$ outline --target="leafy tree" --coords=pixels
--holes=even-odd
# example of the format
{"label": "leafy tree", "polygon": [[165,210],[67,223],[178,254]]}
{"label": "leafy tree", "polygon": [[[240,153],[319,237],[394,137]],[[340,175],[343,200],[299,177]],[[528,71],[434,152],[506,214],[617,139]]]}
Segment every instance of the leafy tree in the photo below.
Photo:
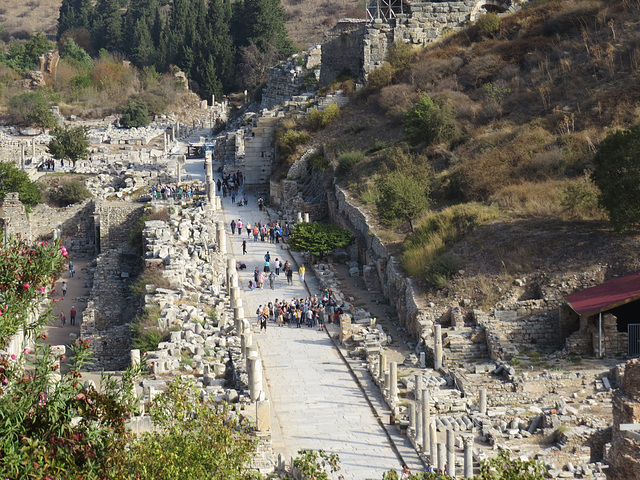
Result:
{"label": "leafy tree", "polygon": [[285,24],[286,14],[279,0],[243,0],[241,9],[237,10],[237,14],[241,14],[241,21],[244,25],[243,34],[243,38],[240,38],[239,44],[246,46],[254,43],[260,52],[266,52],[270,46],[274,47],[278,54],[285,56],[293,53],[294,49],[286,31]]}
{"label": "leafy tree", "polygon": [[4,60],[3,63],[17,71],[32,70],[39,68],[39,57],[44,53],[54,48],[54,44],[48,40],[44,34],[39,33],[30,37],[29,41],[23,45],[11,44]]}
{"label": "leafy tree", "polygon": [[41,193],[39,187],[29,179],[29,176],[14,165],[7,162],[0,162],[0,201],[3,200],[6,194],[12,192],[18,192],[20,200],[23,204],[31,206],[35,205],[41,201]]}
{"label": "leafy tree", "polygon": [[407,139],[413,144],[418,144],[424,142],[428,145],[433,143],[447,141],[455,138],[458,134],[458,126],[453,113],[447,106],[435,104],[428,94],[423,94],[418,102],[409,110],[404,112],[404,129]]}
{"label": "leafy tree", "polygon": [[81,202],[86,199],[92,196],[90,192],[83,181],[76,179],[72,179],[50,188],[47,192],[47,195],[50,201],[59,207],[64,207]]}
{"label": "leafy tree", "polygon": [[57,122],[51,111],[49,102],[40,90],[35,92],[29,92],[12,97],[9,101],[8,106],[9,115],[13,123],[22,126],[35,126],[43,128],[51,128],[55,126]]}
{"label": "leafy tree", "polygon": [[233,414],[228,404],[217,407],[199,396],[199,391],[192,381],[177,379],[170,386],[168,390],[155,398],[149,414],[158,430],[143,434],[130,444],[119,463],[112,466],[111,478],[179,478],[185,480],[199,480],[203,479],[222,480],[232,479],[239,480],[255,478],[249,470],[251,455],[255,451],[256,442],[249,434],[251,427],[244,418]]}
{"label": "leafy tree", "polygon": [[303,478],[310,480],[330,480],[329,473],[334,473],[340,470],[338,454],[328,453],[321,449],[317,451],[303,449],[298,451],[298,456],[293,461],[293,467],[298,470],[303,474]]}
{"label": "leafy tree", "polygon": [[414,228],[412,221],[429,208],[430,202],[428,196],[429,190],[429,186],[426,182],[419,180],[400,171],[394,171],[382,176],[378,183],[378,187],[379,195],[376,201],[376,207],[381,223],[386,226],[392,227],[404,221],[409,221],[412,232]]}
{"label": "leafy tree", "polygon": [[146,103],[142,102],[129,101],[122,109],[122,115],[120,118],[120,125],[126,128],[139,127],[148,125],[151,121]]}
{"label": "leafy tree", "polygon": [[233,38],[230,31],[232,12],[231,4],[229,0],[209,0],[206,20],[207,32],[204,39],[206,47],[206,51],[210,52],[214,60],[217,74],[223,85],[225,92],[229,92],[231,87],[235,84],[234,59],[235,55],[235,48]]}
{"label": "leafy tree", "polygon": [[60,54],[61,58],[66,59],[70,59],[80,65],[86,70],[90,70],[92,67],[92,62],[91,58],[87,52],[82,48],[76,44],[73,38],[67,38],[60,49]]}
{"label": "leafy tree", "polygon": [[90,0],[63,0],[59,10],[58,26],[57,33],[57,39],[59,40],[64,32],[70,29],[74,29],[81,28],[90,29],[93,12],[93,2]]}
{"label": "leafy tree", "polygon": [[640,126],[635,126],[630,129],[613,133],[608,136],[602,141],[594,158],[594,170],[591,177],[593,181],[600,190],[599,203],[608,213],[612,224],[615,230],[621,232],[638,225],[640,221],[640,155]]}
{"label": "leafy tree", "polygon": [[518,458],[511,458],[510,453],[506,450],[501,450],[498,454],[497,458],[490,458],[482,461],[480,473],[476,480],[545,480],[547,471],[546,467],[538,461],[534,460],[522,460]]}
{"label": "leafy tree", "polygon": [[48,146],[48,151],[56,159],[62,160],[65,159],[69,160],[75,164],[79,160],[88,158],[89,154],[89,142],[87,136],[88,129],[82,126],[74,127],[63,126],[65,127],[56,127],[51,133],[53,137]]}
{"label": "leafy tree", "polygon": [[353,241],[353,234],[349,231],[332,224],[315,223],[300,223],[296,224],[288,240],[290,248],[294,251],[309,251],[311,254],[321,256],[337,248],[342,248],[347,246]]}

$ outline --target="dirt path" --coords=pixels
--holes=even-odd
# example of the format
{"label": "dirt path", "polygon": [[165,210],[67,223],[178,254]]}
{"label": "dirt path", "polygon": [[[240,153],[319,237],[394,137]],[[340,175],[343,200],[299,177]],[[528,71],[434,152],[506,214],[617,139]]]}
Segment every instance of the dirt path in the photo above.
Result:
{"label": "dirt path", "polygon": [[[89,286],[92,279],[92,273],[88,271],[91,261],[88,257],[73,256],[69,259],[73,262],[75,276],[71,277],[68,267],[69,262],[65,262],[65,272],[56,280],[55,291],[50,295],[54,302],[52,310],[54,317],[45,328],[47,338],[41,342],[51,345],[70,345],[79,335],[84,313],[89,296],[90,290]],[[73,306],[77,312],[75,325],[70,325],[70,311]],[[63,310],[67,316],[66,324],[62,326],[58,316]],[[63,298],[62,291],[62,281],[67,282],[67,294]]]}

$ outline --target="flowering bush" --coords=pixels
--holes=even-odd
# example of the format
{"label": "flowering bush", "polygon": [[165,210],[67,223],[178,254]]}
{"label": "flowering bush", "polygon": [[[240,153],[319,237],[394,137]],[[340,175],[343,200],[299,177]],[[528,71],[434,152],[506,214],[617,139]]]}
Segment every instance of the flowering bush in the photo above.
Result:
{"label": "flowering bush", "polygon": [[71,348],[72,360],[70,371],[57,380],[60,359],[53,355],[48,345],[38,345],[33,356],[26,348],[21,357],[15,355],[0,357],[0,412],[3,412],[0,430],[0,478],[50,479],[71,478],[96,479],[106,478],[108,466],[121,452],[127,440],[124,422],[131,412],[137,408],[136,398],[133,394],[133,378],[141,372],[140,367],[125,372],[120,383],[106,378],[98,392],[91,384],[82,381],[80,370],[90,358],[89,341],[78,340]]}
{"label": "flowering bush", "polygon": [[11,337],[23,327],[29,333],[34,333],[45,324],[50,314],[50,310],[43,313],[39,312],[39,302],[44,299],[48,287],[53,287],[57,275],[63,267],[64,259],[68,254],[65,247],[60,245],[60,241],[52,242],[45,242],[35,245],[30,245],[19,238],[13,237],[0,246],[0,348],[5,347]]}

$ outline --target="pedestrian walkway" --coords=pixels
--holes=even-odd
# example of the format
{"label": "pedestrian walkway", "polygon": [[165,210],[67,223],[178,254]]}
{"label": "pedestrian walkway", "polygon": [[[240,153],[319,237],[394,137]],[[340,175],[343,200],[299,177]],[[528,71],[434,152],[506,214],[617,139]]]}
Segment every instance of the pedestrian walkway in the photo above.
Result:
{"label": "pedestrian walkway", "polygon": [[[393,468],[398,470],[400,461],[386,434],[349,369],[326,332],[311,328],[280,327],[271,321],[265,333],[259,333],[256,311],[259,306],[281,299],[303,298],[310,294],[320,293],[317,282],[312,274],[307,274],[304,285],[295,273],[292,285],[288,285],[283,272],[277,277],[274,290],[270,289],[268,280],[263,289],[249,290],[248,285],[257,266],[262,272],[265,253],[269,251],[272,262],[278,257],[282,262],[289,260],[297,273],[298,265],[290,252],[279,244],[250,240],[244,228],[243,235],[231,235],[230,220],[254,223],[259,221],[268,222],[267,213],[259,211],[256,196],[249,195],[249,205],[240,207],[232,204],[229,197],[223,199],[223,214],[228,236],[228,251],[238,262],[243,261],[248,267],[238,273],[245,315],[254,327],[254,340],[257,344],[263,364],[265,389],[271,404],[273,447],[276,454],[283,453],[289,461],[301,449],[323,450],[340,455],[341,475],[346,479],[381,479],[384,473]],[[242,239],[247,239],[247,255],[242,254]]]}

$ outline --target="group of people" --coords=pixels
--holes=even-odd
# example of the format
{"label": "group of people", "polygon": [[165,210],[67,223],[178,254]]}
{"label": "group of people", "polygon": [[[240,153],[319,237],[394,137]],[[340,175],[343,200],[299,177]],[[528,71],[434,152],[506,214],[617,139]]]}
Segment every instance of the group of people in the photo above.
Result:
{"label": "group of people", "polygon": [[[75,306],[72,306],[69,312],[70,324],[72,326],[76,325],[75,324],[77,313]],[[61,310],[59,314],[59,319],[62,328],[66,325],[67,317],[65,311]],[[66,297],[68,287],[67,282],[63,280],[61,284],[62,300]],[[69,260],[69,278],[73,278],[75,273],[73,262]]]}
{"label": "group of people", "polygon": [[[223,197],[227,197],[228,193],[232,199],[232,203],[235,203],[236,197],[238,194],[239,187],[242,186],[243,181],[243,177],[242,172],[238,171],[236,173],[228,174],[222,173],[222,179],[218,179],[216,183],[218,193],[222,191]],[[242,200],[242,204],[246,205],[248,201],[246,194],[245,194]]]}
{"label": "group of people", "polygon": [[151,186],[151,194],[153,199],[160,199],[164,200],[172,198],[179,199],[185,198],[186,199],[192,199],[194,194],[193,189],[190,185],[186,186],[172,186],[168,184],[160,184]]}
{"label": "group of people", "polygon": [[[251,291],[256,288],[263,289],[265,280],[269,280],[269,285],[272,290],[275,289],[275,283],[276,277],[279,277],[282,271],[289,285],[293,285],[293,270],[288,260],[282,263],[279,258],[272,259],[268,250],[264,257],[265,260],[261,271],[259,267],[255,267],[254,271],[253,280],[249,281],[248,287]],[[303,263],[298,270],[298,272],[301,282],[304,283],[306,270]],[[246,243],[243,243],[243,247],[246,247]],[[241,262],[246,267],[245,264]]]}
{"label": "group of people", "polygon": [[259,237],[262,242],[266,242],[278,244],[284,241],[284,235],[288,235],[291,232],[287,221],[283,229],[278,222],[274,223],[265,224],[261,221],[255,222],[252,224],[249,222],[243,223],[241,219],[237,220],[233,219],[230,223],[230,227],[232,235],[239,234],[241,237],[246,229],[247,238],[249,241],[253,235],[254,242],[257,242]]}
{"label": "group of people", "polygon": [[325,329],[325,323],[333,323],[338,321],[339,315],[343,313],[341,308],[336,306],[336,302],[330,289],[325,289],[320,297],[316,295],[298,299],[294,298],[290,301],[275,299],[275,301],[258,307],[256,313],[261,332],[266,331],[269,321],[274,322],[281,327],[285,325],[298,328],[305,324],[309,328],[313,328],[317,326],[319,331]]}

